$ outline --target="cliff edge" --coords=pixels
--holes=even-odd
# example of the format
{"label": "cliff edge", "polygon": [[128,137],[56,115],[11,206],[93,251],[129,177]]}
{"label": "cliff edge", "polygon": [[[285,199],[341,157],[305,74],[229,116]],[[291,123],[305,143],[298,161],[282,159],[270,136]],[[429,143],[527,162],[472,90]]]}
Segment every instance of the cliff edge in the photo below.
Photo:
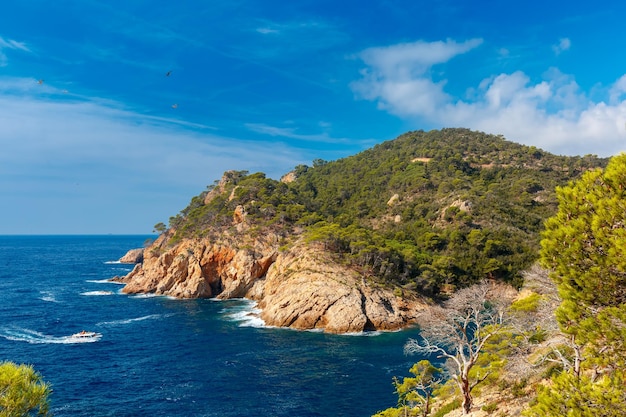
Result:
{"label": "cliff edge", "polygon": [[300,329],[319,329],[332,333],[347,333],[380,330],[394,330],[403,328],[413,323],[418,312],[427,305],[417,295],[385,289],[369,283],[355,271],[334,262],[332,256],[314,245],[296,244],[288,251],[279,251],[277,236],[266,234],[261,238],[246,243],[222,240],[219,244],[208,239],[185,239],[168,248],[166,235],[144,250],[144,260],[120,281],[126,283],[123,293],[151,293],[182,298],[215,298],[219,299],[246,298],[257,301],[261,311],[260,316],[267,325]]}

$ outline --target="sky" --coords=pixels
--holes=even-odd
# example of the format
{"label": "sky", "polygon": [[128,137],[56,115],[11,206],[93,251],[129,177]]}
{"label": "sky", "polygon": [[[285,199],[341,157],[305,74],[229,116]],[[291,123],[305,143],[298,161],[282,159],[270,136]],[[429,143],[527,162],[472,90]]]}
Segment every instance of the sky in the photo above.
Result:
{"label": "sky", "polygon": [[461,127],[502,135],[509,140],[563,155],[593,154],[608,157],[626,150],[626,33],[623,29],[626,2],[551,1],[371,0],[367,2],[348,0],[240,0],[224,1],[98,0],[54,1],[25,0],[2,3],[0,14],[0,234],[150,234],[155,223],[165,223],[229,169],[262,172],[276,180],[299,164],[312,165],[313,159],[333,160],[349,156],[409,131]]}

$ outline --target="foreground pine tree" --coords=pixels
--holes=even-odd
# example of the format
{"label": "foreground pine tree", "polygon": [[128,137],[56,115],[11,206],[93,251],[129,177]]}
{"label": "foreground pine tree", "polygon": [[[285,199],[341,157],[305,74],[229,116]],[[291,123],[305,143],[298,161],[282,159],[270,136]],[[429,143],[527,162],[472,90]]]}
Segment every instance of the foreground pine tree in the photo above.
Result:
{"label": "foreground pine tree", "polygon": [[0,365],[0,417],[22,417],[34,415],[42,416],[46,416],[50,415],[48,411],[48,396],[51,391],[50,386],[42,380],[41,376],[31,366],[25,365],[20,365],[10,362],[2,362]]}
{"label": "foreground pine tree", "polygon": [[561,331],[569,337],[568,355],[560,372],[539,392],[536,403],[524,414],[528,416],[626,416],[626,283],[626,153],[611,159],[606,169],[586,172],[580,180],[558,189],[559,209],[557,214],[546,222],[546,229],[543,235],[541,257],[543,264],[552,270],[551,278],[556,282],[562,302],[556,312]]}

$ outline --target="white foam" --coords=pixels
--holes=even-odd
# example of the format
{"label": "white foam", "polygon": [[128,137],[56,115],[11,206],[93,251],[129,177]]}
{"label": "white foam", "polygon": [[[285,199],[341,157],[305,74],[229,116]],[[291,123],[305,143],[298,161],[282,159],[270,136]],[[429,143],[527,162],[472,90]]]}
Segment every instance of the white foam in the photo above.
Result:
{"label": "white foam", "polygon": [[81,295],[86,296],[106,296],[115,294],[111,291],[87,291],[89,292],[85,292],[81,293]]}
{"label": "white foam", "polygon": [[19,328],[4,328],[0,330],[0,337],[3,337],[8,340],[26,342],[32,344],[67,344],[92,343],[100,340],[102,336],[100,333],[95,336],[90,338],[78,338],[71,335],[58,337],[44,334],[31,329]]}
{"label": "white foam", "polygon": [[121,264],[123,263],[118,260],[114,261],[106,261],[103,263],[108,264]]}
{"label": "white foam", "polygon": [[131,296],[129,297],[134,298],[150,298],[163,296],[158,294],[152,293],[139,293]]}
{"label": "white foam", "polygon": [[51,302],[59,302],[55,297],[53,292],[51,291],[40,291],[40,294],[42,294],[42,297],[40,298],[42,301]]}
{"label": "white foam", "polygon": [[109,279],[103,279],[101,280],[86,280],[86,282],[93,283],[104,284],[108,284],[125,285],[125,283],[116,281],[112,281]]}
{"label": "white foam", "polygon": [[226,307],[220,311],[227,319],[235,322],[239,322],[239,327],[247,327],[266,328],[273,327],[267,325],[260,317],[261,310],[257,306],[257,302],[249,300],[243,299],[235,306],[230,306]]}
{"label": "white foam", "polygon": [[154,315],[149,315],[135,318],[123,319],[111,321],[101,322],[96,324],[96,326],[111,326],[124,325],[132,323],[146,320],[150,320],[159,319],[165,317],[171,316],[172,314],[165,315],[159,314],[152,314]]}
{"label": "white foam", "polygon": [[363,331],[359,332],[350,332],[341,334],[339,335],[350,336],[357,336],[370,337],[382,335],[385,332],[381,331]]}

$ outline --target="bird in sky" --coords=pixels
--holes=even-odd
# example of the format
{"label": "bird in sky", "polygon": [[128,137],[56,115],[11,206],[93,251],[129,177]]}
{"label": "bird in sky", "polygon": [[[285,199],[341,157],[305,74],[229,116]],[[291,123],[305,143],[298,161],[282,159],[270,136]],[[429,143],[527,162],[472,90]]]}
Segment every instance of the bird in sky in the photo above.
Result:
{"label": "bird in sky", "polygon": [[172,71],[170,70],[171,71],[166,71],[168,72],[164,75],[167,77],[169,77],[171,75]]}
{"label": "bird in sky", "polygon": [[174,110],[175,109],[178,107],[178,104],[176,103],[171,106]]}
{"label": "bird in sky", "polygon": [[39,79],[37,82],[39,83],[37,84],[43,84],[44,82],[44,80],[43,79]]}

